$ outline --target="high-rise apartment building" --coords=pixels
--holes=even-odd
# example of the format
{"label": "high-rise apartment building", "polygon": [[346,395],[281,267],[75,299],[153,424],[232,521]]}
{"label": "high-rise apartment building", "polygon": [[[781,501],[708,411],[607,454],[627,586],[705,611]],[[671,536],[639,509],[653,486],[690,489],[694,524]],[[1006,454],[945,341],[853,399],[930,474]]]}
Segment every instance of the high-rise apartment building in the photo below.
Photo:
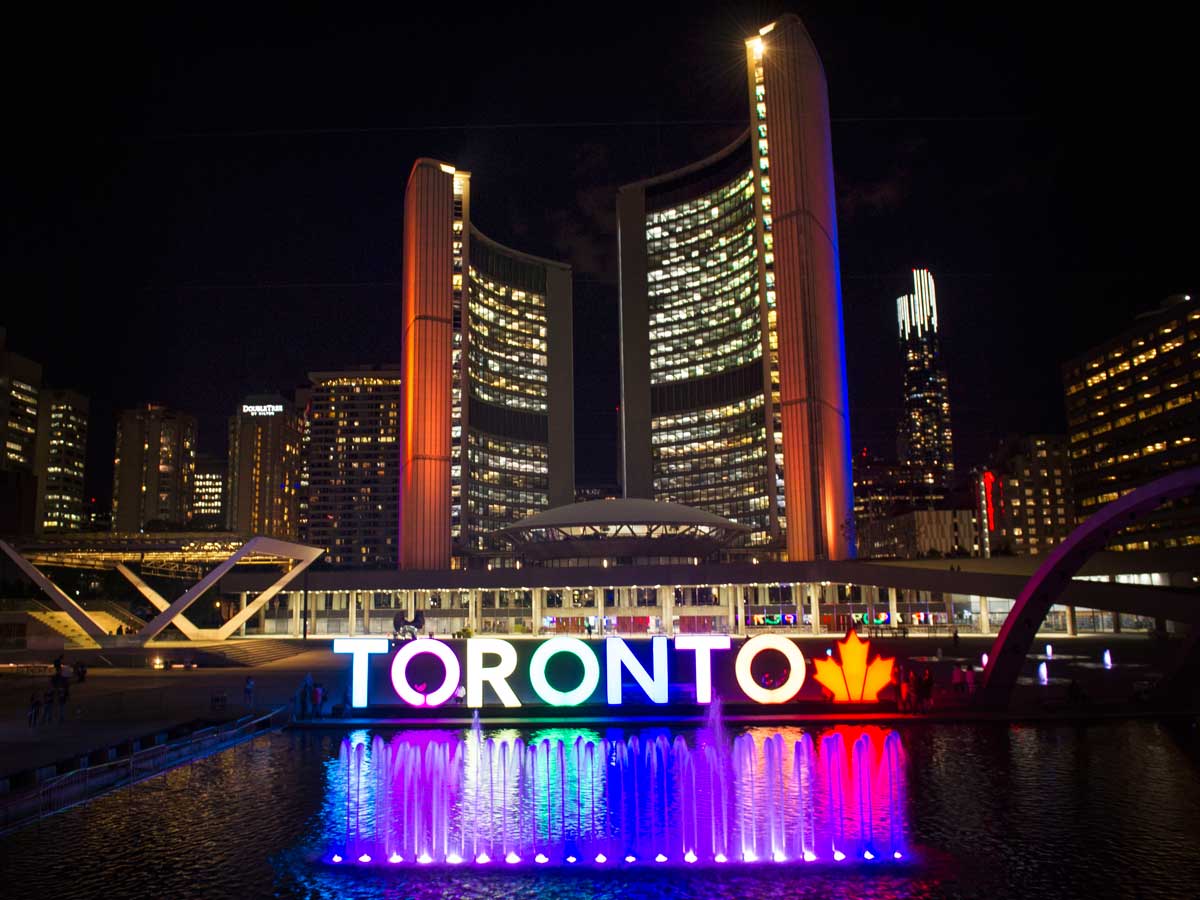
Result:
{"label": "high-rise apartment building", "polygon": [[249,535],[261,535],[295,541],[299,532],[300,457],[302,437],[300,415],[279,395],[257,395],[246,398],[229,422],[228,511],[227,519],[230,530]]}
{"label": "high-rise apartment building", "polygon": [[17,468],[33,471],[34,465],[42,371],[41,365],[6,349],[4,329],[0,329],[0,436],[3,440],[3,453],[0,457],[0,466],[11,469]]}
{"label": "high-rise apartment building", "polygon": [[935,496],[910,482],[908,468],[892,460],[886,460],[870,454],[865,447],[854,456],[852,467],[854,480],[854,510],[857,529],[859,534],[867,523],[880,519],[891,517],[920,508],[930,508],[932,500],[944,498]]}
{"label": "high-rise apartment building", "polygon": [[852,500],[840,279],[827,87],[819,55],[799,18],[787,14],[744,42],[750,128],[728,147],[693,165],[619,189],[617,204],[620,258],[622,482],[626,496],[676,502],[704,509],[749,527],[746,543],[768,554],[794,559],[844,558],[851,554]]}
{"label": "high-rise apartment building", "polygon": [[42,367],[37,363],[6,349],[6,331],[0,327],[0,534],[29,535],[35,530],[38,487],[34,470],[39,401],[41,387]]}
{"label": "high-rise apartment building", "polygon": [[308,522],[302,540],[326,550],[323,560],[327,565],[348,567],[395,568],[398,562],[397,528],[399,519],[399,420],[402,397],[402,381],[399,367],[365,367],[343,371],[310,373],[307,425],[306,462],[308,485]]}
{"label": "high-rise apartment building", "polygon": [[151,528],[162,530],[187,528],[191,526],[194,476],[196,457],[197,422],[195,417],[157,404],[148,404],[137,409],[122,411],[117,425],[112,514],[113,531],[124,533],[136,533]]}
{"label": "high-rise apartment building", "polygon": [[[1174,295],[1155,311],[1139,317],[1127,330],[1063,365],[1063,375],[1069,432],[1070,463],[1077,521],[1083,522],[1105,504],[1139,486],[1178,469],[1200,465],[1200,310],[1191,295]],[[1180,499],[1144,518],[1121,533],[1111,545],[1116,549],[1152,549],[1200,545],[1200,505],[1193,499]]]}
{"label": "high-rise apartment building", "polygon": [[79,531],[85,529],[84,498],[84,479],[89,403],[87,398],[72,390],[46,389],[41,393],[35,454],[35,470],[38,481],[37,512],[37,530],[44,532]]}
{"label": "high-rise apartment building", "polygon": [[993,455],[988,465],[973,472],[972,481],[980,530],[980,553],[985,557],[1005,553],[1020,555],[1044,554],[1067,537],[1074,526],[1074,513],[1070,487],[1068,450],[1065,435],[1034,435],[1007,440]]}
{"label": "high-rise apartment building", "polygon": [[228,529],[227,518],[226,486],[227,478],[227,460],[216,457],[202,455],[197,458],[193,492],[193,514],[192,527],[197,530],[224,530]]}
{"label": "high-rise apartment building", "polygon": [[907,479],[914,489],[927,492],[935,500],[944,497],[950,485],[954,467],[948,383],[942,354],[935,283],[928,269],[913,270],[914,291],[896,300],[900,343],[903,356],[903,411],[898,438],[899,459],[907,474]]}
{"label": "high-rise apartment building", "polygon": [[876,559],[910,559],[979,556],[979,539],[977,518],[971,509],[917,509],[870,521],[858,532],[858,548],[860,557]]}
{"label": "high-rise apartment building", "polygon": [[569,266],[510,249],[483,235],[470,221],[471,174],[435,160],[419,159],[410,174],[405,196],[400,464],[400,567],[432,570],[450,566],[453,554],[464,564],[479,563],[507,549],[497,532],[500,528],[547,507],[572,503],[574,495],[572,298]]}

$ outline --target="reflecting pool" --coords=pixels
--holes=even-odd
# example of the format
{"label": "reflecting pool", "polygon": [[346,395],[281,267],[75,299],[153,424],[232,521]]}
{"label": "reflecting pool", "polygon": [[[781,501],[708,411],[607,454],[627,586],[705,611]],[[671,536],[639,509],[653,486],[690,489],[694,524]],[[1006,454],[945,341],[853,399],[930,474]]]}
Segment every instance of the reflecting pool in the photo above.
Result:
{"label": "reflecting pool", "polygon": [[[834,861],[827,800],[815,789],[810,807],[803,802],[804,755],[811,740],[815,788],[822,784],[822,755],[839,737],[848,778],[854,776],[854,748],[869,746],[873,761],[882,763],[889,731],[777,728],[729,729],[728,820],[707,810],[715,791],[705,786],[710,730],[596,729],[498,730],[408,733],[327,731],[292,731],[270,735],[46,819],[40,824],[0,838],[4,897],[206,898],[695,897],[987,897],[1180,897],[1200,895],[1200,744],[1194,727],[1126,721],[1048,726],[913,724],[898,728],[902,767],[902,860],[853,858],[861,844],[863,813],[854,811],[853,781],[843,796],[845,861]],[[367,762],[366,787],[375,738],[388,747],[422,746],[462,747],[464,766],[445,817],[449,837],[440,847],[521,856],[521,863],[411,863],[399,843],[400,864],[331,864],[328,860],[349,835],[374,846],[377,810],[371,797],[362,803],[356,831],[347,831],[346,743]],[[520,783],[522,801],[505,806],[518,820],[498,818],[491,798],[516,800],[512,784],[482,802],[488,763],[470,748],[510,746],[509,766],[519,738],[527,773],[531,754],[544,775]],[[667,768],[667,789],[628,806],[613,800],[634,785],[628,765],[621,779],[610,773],[614,754],[628,753],[637,738],[637,763]],[[609,840],[604,864],[564,865],[570,840]],[[894,838],[878,796],[882,775],[876,766],[869,819],[876,850]],[[717,847],[763,857],[781,847],[786,860],[716,864]],[[544,762],[563,743],[565,818],[556,763],[546,781]],[[575,764],[575,748],[593,744],[592,768]],[[434,813],[422,805],[416,819],[426,835]],[[695,792],[681,754],[685,745],[697,778]],[[594,802],[589,778],[604,763],[608,788],[596,776]],[[816,861],[804,862],[805,835],[811,833]],[[641,860],[660,845],[668,863]],[[562,862],[549,862],[562,834]],[[681,801],[676,789],[681,772],[687,789]],[[626,819],[607,819],[617,808]]]}

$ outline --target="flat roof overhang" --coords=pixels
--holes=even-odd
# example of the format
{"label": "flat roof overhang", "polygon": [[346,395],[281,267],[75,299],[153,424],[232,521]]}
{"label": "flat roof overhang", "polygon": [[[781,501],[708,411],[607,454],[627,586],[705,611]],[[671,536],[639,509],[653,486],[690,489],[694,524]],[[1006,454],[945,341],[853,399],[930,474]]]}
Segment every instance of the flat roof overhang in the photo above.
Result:
{"label": "flat roof overhang", "polygon": [[[1028,575],[977,571],[949,571],[949,565],[991,562],[987,560],[939,560],[943,568],[857,561],[830,561],[641,566],[547,568],[527,567],[520,569],[422,571],[414,570],[311,570],[289,588],[314,591],[467,590],[589,589],[596,588],[762,584],[844,584],[1016,599],[1028,580]],[[1173,588],[1074,580],[1056,602],[1085,608],[1108,609],[1181,621],[1200,621],[1200,591]],[[257,592],[270,583],[270,574],[248,571],[224,576],[220,589],[229,592]],[[1157,571],[1189,571],[1179,558],[1176,568]],[[1043,559],[1034,557],[1031,572]],[[1083,574],[1107,574],[1088,571],[1085,567]],[[1190,555],[1194,566],[1198,555]]]}

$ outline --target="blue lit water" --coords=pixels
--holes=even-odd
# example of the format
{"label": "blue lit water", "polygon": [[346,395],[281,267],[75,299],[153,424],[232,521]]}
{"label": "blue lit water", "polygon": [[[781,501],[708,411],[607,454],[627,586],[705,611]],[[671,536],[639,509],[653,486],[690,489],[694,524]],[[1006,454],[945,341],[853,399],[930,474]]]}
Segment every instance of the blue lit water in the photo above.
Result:
{"label": "blue lit water", "polygon": [[907,830],[913,858],[902,864],[759,864],[752,867],[534,871],[493,867],[353,871],[314,862],[327,848],[344,812],[330,796],[329,785],[344,732],[291,732],[270,736],[105,797],[0,839],[0,897],[168,898],[569,897],[847,897],[883,898],[1016,897],[1200,897],[1200,740],[1194,727],[1131,721],[1084,726],[916,725],[901,728],[907,762]]}

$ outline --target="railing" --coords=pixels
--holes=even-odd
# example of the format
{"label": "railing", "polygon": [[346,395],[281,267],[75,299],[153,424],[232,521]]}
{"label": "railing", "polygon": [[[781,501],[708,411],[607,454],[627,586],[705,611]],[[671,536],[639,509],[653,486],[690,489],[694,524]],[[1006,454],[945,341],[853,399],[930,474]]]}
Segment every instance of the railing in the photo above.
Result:
{"label": "railing", "polygon": [[110,600],[98,598],[85,599],[81,604],[85,610],[89,610],[107,612],[124,625],[139,630],[147,623],[119,604]]}
{"label": "railing", "polygon": [[36,598],[22,597],[0,597],[0,612],[51,612],[51,608]]}
{"label": "railing", "polygon": [[191,763],[286,725],[290,711],[288,706],[280,706],[261,716],[248,715],[234,721],[197,730],[183,739],[133,752],[127,757],[62,774],[42,782],[37,788],[10,799],[0,809],[0,834],[39,820],[122,787],[131,785],[186,763]]}

